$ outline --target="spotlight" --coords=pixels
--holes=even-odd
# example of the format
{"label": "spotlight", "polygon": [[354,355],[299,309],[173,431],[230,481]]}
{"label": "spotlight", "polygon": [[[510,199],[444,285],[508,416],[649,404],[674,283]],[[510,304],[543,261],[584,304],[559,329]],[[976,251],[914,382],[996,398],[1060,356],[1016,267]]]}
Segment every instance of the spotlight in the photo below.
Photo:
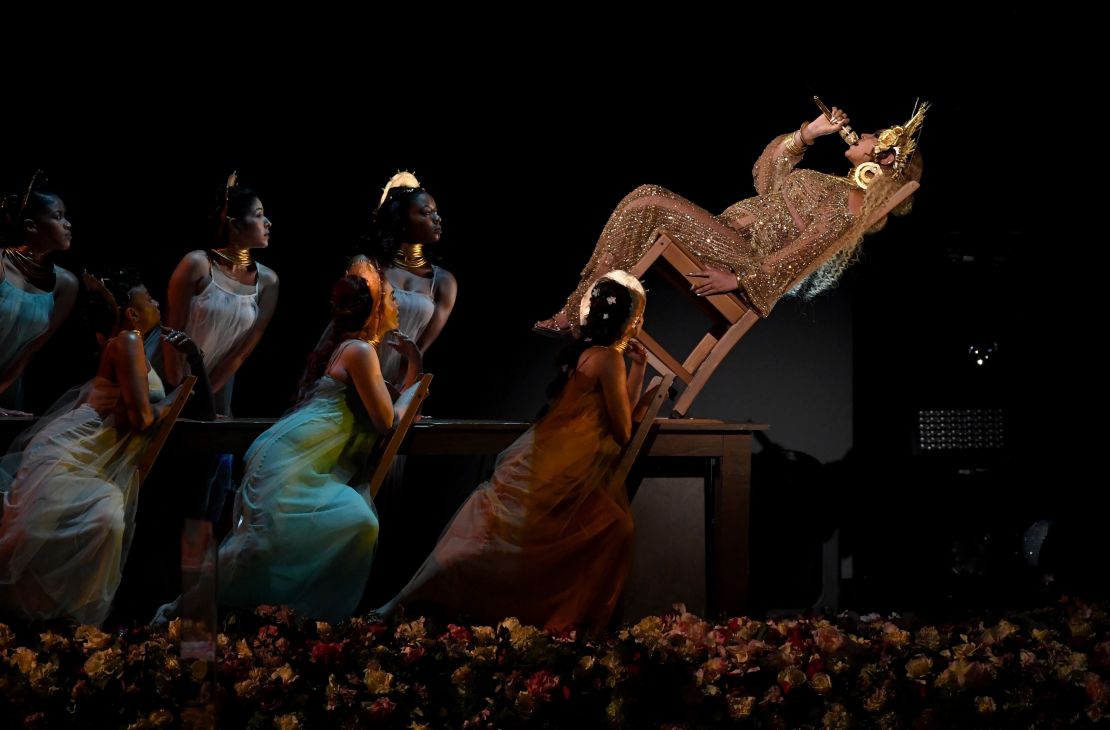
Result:
{"label": "spotlight", "polygon": [[971,344],[968,348],[968,356],[972,363],[977,367],[985,367],[996,358],[998,350],[998,344],[995,342]]}

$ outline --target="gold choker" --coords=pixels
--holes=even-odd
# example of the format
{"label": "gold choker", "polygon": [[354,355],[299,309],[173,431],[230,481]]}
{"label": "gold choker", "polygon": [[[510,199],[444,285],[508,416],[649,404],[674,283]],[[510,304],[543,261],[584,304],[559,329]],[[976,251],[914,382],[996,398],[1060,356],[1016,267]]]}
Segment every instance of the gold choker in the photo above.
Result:
{"label": "gold choker", "polygon": [[44,291],[52,291],[55,285],[56,279],[53,264],[46,260],[46,254],[40,254],[32,252],[27,245],[19,247],[4,249],[5,256],[22,275],[27,282]]}
{"label": "gold choker", "polygon": [[422,249],[424,244],[417,243],[415,244],[402,244],[402,248],[395,254],[393,261],[394,265],[414,271],[420,270],[428,266],[428,260],[424,257]]}
{"label": "gold choker", "polygon": [[254,265],[250,249],[229,249],[213,249],[209,250],[224,262],[233,267],[241,267],[248,268]]}

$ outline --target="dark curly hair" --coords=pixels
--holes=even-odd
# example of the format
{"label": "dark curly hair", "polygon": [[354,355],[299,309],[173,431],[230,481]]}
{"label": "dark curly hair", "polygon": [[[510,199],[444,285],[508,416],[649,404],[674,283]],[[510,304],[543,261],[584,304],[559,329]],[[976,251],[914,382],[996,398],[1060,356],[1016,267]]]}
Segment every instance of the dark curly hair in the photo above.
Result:
{"label": "dark curly hair", "polygon": [[383,268],[391,265],[404,240],[408,224],[409,208],[419,195],[428,195],[427,190],[422,187],[395,187],[390,189],[385,199],[372,215],[370,232],[366,237],[369,258]]}
{"label": "dark curly hair", "polygon": [[561,371],[548,386],[546,392],[549,399],[554,399],[564,388],[572,371],[577,367],[578,359],[585,350],[594,346],[609,346],[621,339],[634,310],[635,304],[632,294],[626,287],[615,281],[603,278],[592,286],[590,297],[590,307],[585,321],[580,328],[581,335],[562,350],[555,361]]}

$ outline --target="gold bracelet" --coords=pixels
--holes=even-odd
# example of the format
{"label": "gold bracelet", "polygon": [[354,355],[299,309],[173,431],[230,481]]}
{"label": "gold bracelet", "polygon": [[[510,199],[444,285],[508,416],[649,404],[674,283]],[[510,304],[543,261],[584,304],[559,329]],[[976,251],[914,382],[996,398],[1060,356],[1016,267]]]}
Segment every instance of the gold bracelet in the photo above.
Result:
{"label": "gold bracelet", "polygon": [[792,132],[785,137],[784,144],[787,153],[792,156],[802,156],[804,153],[807,146],[803,143],[799,144],[795,139],[796,132]]}
{"label": "gold bracelet", "polygon": [[801,144],[805,147],[809,146],[813,143],[806,143],[804,140],[804,133],[809,123],[805,121],[800,125],[798,132],[798,139]]}

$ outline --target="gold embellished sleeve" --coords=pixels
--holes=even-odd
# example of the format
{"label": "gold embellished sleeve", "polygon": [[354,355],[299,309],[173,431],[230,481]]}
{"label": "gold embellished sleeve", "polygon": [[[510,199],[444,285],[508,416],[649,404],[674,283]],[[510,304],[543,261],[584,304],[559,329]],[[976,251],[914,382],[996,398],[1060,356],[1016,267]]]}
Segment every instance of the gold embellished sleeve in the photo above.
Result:
{"label": "gold embellished sleeve", "polygon": [[739,274],[739,283],[749,301],[766,317],[775,302],[798,282],[844,251],[853,249],[859,237],[858,222],[848,211],[847,187],[837,178],[803,169],[796,174],[776,193],[734,205],[736,212],[744,212],[753,222],[745,229],[748,246],[737,250],[725,263]]}
{"label": "gold embellished sleeve", "polygon": [[778,190],[794,168],[803,159],[801,155],[792,155],[788,153],[785,142],[788,137],[795,132],[791,132],[777,136],[771,141],[757,160],[753,168],[753,176],[755,188],[758,195],[764,195]]}

